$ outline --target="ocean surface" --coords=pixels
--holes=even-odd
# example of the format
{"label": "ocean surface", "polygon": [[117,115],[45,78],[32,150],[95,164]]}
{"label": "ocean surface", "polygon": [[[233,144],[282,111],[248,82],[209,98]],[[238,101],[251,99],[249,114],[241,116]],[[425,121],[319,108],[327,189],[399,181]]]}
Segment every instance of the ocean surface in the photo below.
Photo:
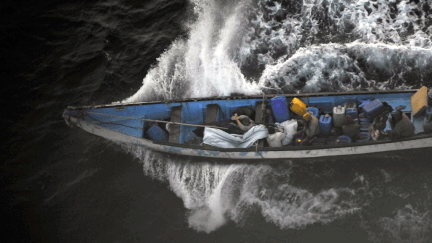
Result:
{"label": "ocean surface", "polygon": [[0,28],[2,88],[2,113],[1,126],[4,134],[1,155],[2,241],[7,242],[426,242],[432,242],[432,153],[430,149],[324,160],[242,163],[217,164],[209,161],[168,156],[144,149],[111,142],[66,125],[61,116],[64,109],[70,106],[216,96],[366,90],[401,90],[432,86],[432,1],[362,0],[157,0],[142,1],[132,0],[68,1],[50,0],[37,2],[4,0],[0,5]]}

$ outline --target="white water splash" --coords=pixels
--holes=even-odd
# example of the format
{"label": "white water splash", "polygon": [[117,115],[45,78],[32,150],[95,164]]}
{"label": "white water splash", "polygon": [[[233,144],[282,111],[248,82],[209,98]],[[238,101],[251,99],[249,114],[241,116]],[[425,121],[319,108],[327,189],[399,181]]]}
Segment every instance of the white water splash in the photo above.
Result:
{"label": "white water splash", "polygon": [[152,99],[174,99],[191,97],[228,96],[232,93],[240,93],[248,95],[261,93],[259,87],[245,78],[234,59],[241,38],[244,19],[243,11],[248,7],[249,1],[241,1],[223,7],[213,1],[194,1],[197,20],[189,26],[189,40],[176,40],[167,51],[158,58],[158,65],[150,70],[143,82],[144,84],[138,92],[123,102],[134,102]]}
{"label": "white water splash", "polygon": [[[405,89],[430,83],[432,62],[432,28],[429,14],[423,10],[424,5],[432,6],[431,1],[420,1],[416,4],[405,1],[324,0],[287,1],[253,0],[225,1],[195,0],[191,2],[194,7],[195,20],[188,24],[188,38],[176,40],[158,59],[157,64],[147,73],[140,91],[122,102],[176,99],[190,97],[226,96],[233,93],[256,94],[262,92],[308,92],[389,89]],[[220,165],[182,161],[174,161],[145,150],[131,149],[143,163],[145,175],[167,182],[174,193],[183,200],[184,206],[189,210],[188,224],[197,231],[212,232],[230,220],[240,224],[254,213],[260,213],[266,220],[284,228],[300,228],[310,224],[331,222],[337,218],[359,210],[355,202],[355,194],[350,188],[331,188],[318,192],[313,192],[291,185],[289,170],[279,171],[268,165]],[[352,183],[360,183],[359,192],[369,190],[369,182],[362,176],[357,176]]]}
{"label": "white water splash", "polygon": [[265,164],[253,165],[238,164],[230,165],[222,165],[185,161],[174,161],[169,158],[142,148],[130,147],[126,148],[142,161],[145,175],[168,183],[172,191],[183,200],[184,205],[188,210],[188,220],[189,226],[196,230],[209,233],[217,229],[230,220],[241,224],[254,213],[260,213],[267,221],[275,224],[284,229],[289,228],[298,229],[314,223],[328,223],[338,218],[356,212],[360,209],[355,205],[355,194],[353,190],[346,188],[332,188],[316,193],[290,185],[290,169],[279,170]]}
{"label": "white water splash", "polygon": [[[418,87],[429,80],[432,75],[430,71],[432,51],[432,29],[430,17],[424,10],[426,5],[432,5],[429,1],[420,1],[416,4],[405,1],[386,1],[382,0],[370,1],[309,0],[301,2],[284,2],[265,0],[256,1],[248,0],[231,1],[191,0],[191,4],[194,8],[195,19],[191,22],[185,23],[189,31],[188,38],[176,40],[157,60],[157,65],[150,69],[143,81],[143,85],[138,92],[122,102],[133,102],[149,100],[164,100],[194,97],[228,96],[233,93],[256,94],[263,92],[276,92],[281,93],[385,89]],[[261,70],[261,77],[257,76],[248,78],[243,74],[246,69],[249,74]]]}

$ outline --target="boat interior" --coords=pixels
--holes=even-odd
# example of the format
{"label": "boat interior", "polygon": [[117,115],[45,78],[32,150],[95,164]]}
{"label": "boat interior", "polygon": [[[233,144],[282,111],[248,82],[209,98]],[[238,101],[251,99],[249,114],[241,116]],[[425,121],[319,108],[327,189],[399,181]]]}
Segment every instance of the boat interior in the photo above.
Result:
{"label": "boat interior", "polygon": [[[132,136],[152,140],[157,143],[185,146],[207,146],[202,144],[202,138],[196,131],[203,128],[183,124],[207,125],[223,127],[232,122],[231,118],[239,107],[247,107],[254,110],[254,117],[250,117],[257,124],[274,123],[275,119],[271,114],[263,120],[262,107],[273,109],[271,99],[278,95],[261,97],[238,97],[191,100],[167,103],[163,102],[151,102],[126,105],[105,105],[93,107],[67,109],[69,116],[78,116],[79,118],[97,125]],[[299,99],[311,110],[313,115],[318,116],[325,114],[333,116],[334,107],[343,105],[350,102],[358,105],[365,100],[377,100],[385,102],[393,108],[393,114],[396,107],[401,107],[403,112],[410,118],[415,128],[415,134],[423,134],[423,125],[426,121],[427,115],[432,113],[431,106],[427,107],[419,114],[413,114],[413,108],[411,102],[413,95],[418,93],[414,91],[383,92],[379,93],[365,92],[314,94],[284,95],[288,105],[295,97]],[[371,122],[364,118],[359,108],[357,117],[361,122],[361,132],[366,132]],[[330,144],[331,136],[321,134],[316,141],[316,145]],[[255,146],[262,147],[269,147],[265,139],[261,139]],[[303,119],[303,118],[289,110],[289,119]],[[391,130],[388,120],[384,131]],[[166,122],[174,122],[167,129]],[[370,140],[359,139],[356,143]],[[295,146],[294,142],[287,146]],[[178,126],[174,123],[183,123]]]}

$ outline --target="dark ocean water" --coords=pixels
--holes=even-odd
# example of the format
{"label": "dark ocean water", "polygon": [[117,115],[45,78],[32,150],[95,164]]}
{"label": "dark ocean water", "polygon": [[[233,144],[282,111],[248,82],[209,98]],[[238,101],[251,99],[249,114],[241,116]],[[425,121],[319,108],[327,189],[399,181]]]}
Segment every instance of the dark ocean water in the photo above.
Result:
{"label": "dark ocean water", "polygon": [[195,0],[185,1],[51,1],[37,3],[6,1],[0,4],[1,17],[1,69],[3,76],[3,115],[1,122],[6,139],[2,146],[1,188],[3,225],[2,240],[10,242],[432,242],[432,169],[430,148],[393,154],[368,155],[352,159],[339,158],[323,160],[219,164],[163,155],[143,149],[110,142],[66,125],[60,115],[68,105],[81,105],[237,94],[283,93],[389,89],[432,88],[432,4],[430,0],[408,1],[313,1],[250,0],[228,1]]}

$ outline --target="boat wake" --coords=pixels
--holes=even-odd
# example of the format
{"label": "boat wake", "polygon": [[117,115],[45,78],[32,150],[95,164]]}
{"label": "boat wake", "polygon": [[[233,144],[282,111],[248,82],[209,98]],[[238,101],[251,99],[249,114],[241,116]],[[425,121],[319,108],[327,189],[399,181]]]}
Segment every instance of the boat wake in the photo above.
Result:
{"label": "boat wake", "polygon": [[176,195],[182,199],[185,207],[188,211],[188,225],[198,231],[211,232],[217,229],[229,221],[233,221],[240,225],[248,224],[250,217],[255,214],[260,214],[266,221],[277,225],[283,229],[297,229],[313,223],[328,223],[340,217],[357,212],[360,208],[356,203],[356,195],[354,190],[346,187],[342,188],[328,188],[317,192],[292,185],[292,181],[299,180],[292,173],[293,166],[290,161],[276,166],[265,164],[250,165],[244,164],[218,165],[213,163],[186,161],[178,158],[174,159],[146,149],[137,147],[128,147],[127,150],[133,153],[143,164],[145,175],[161,181],[168,182],[171,189]]}
{"label": "boat wake", "polygon": [[[194,16],[185,23],[188,29],[188,37],[176,40],[159,58],[156,65],[149,70],[139,91],[121,102],[177,99],[195,97],[228,96],[234,94],[286,93],[415,88],[432,85],[432,37],[431,1],[334,1],[320,0],[292,1],[250,0],[228,1],[190,0],[194,10]],[[174,193],[181,198],[189,211],[188,220],[190,227],[199,231],[212,232],[230,220],[243,225],[251,215],[258,214],[281,228],[299,228],[315,223],[329,223],[336,219],[359,211],[366,202],[362,196],[373,194],[349,183],[341,187],[333,185],[316,190],[317,184],[309,188],[294,183],[301,178],[293,173],[294,165],[288,162],[278,168],[267,164],[254,164],[216,165],[203,162],[182,161],[137,148],[128,148],[142,161],[145,175],[167,182]],[[403,210],[394,218],[383,218],[378,224],[387,229],[394,226],[396,218],[402,218]],[[350,178],[350,182],[359,183],[364,186],[361,178]],[[320,171],[306,176],[320,177],[324,172]],[[330,172],[327,179],[334,180]]]}

